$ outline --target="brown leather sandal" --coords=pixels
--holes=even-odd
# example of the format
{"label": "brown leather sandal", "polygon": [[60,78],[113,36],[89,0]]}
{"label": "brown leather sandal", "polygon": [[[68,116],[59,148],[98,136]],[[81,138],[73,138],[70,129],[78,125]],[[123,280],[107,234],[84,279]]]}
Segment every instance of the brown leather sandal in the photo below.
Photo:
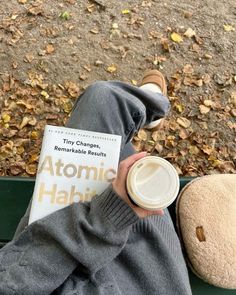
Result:
{"label": "brown leather sandal", "polygon": [[[156,85],[160,87],[162,94],[166,96],[167,94],[167,87],[165,79],[162,73],[157,70],[148,70],[145,72],[140,86],[150,83],[156,84]],[[153,132],[154,131],[160,130],[163,126],[164,122],[164,119],[159,119],[143,127]]]}
{"label": "brown leather sandal", "polygon": [[141,86],[147,84],[147,83],[151,83],[155,84],[160,87],[162,93],[166,96],[167,94],[167,87],[165,79],[162,73],[157,70],[147,70],[144,74],[144,76],[141,83]]}

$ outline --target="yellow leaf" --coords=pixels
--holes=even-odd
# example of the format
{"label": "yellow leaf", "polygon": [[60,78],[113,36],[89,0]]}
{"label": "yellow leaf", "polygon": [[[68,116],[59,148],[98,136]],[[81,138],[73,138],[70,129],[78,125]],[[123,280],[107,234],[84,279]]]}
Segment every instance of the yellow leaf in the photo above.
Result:
{"label": "yellow leaf", "polygon": [[183,41],[182,37],[178,34],[174,32],[171,34],[171,37],[172,41],[173,41],[177,43],[183,42]]}
{"label": "yellow leaf", "polygon": [[39,135],[37,131],[32,131],[30,135],[30,137],[33,141],[34,140],[38,139]]}
{"label": "yellow leaf", "polygon": [[45,91],[43,91],[42,90],[41,95],[47,99],[48,97],[49,99],[49,94]]}
{"label": "yellow leaf", "polygon": [[130,10],[128,9],[124,9],[123,11],[122,9],[122,14],[129,14],[130,12]]}
{"label": "yellow leaf", "polygon": [[183,112],[184,108],[185,107],[181,104],[177,103],[174,105],[178,112],[181,113]]}
{"label": "yellow leaf", "polygon": [[111,64],[111,65],[107,67],[106,71],[110,73],[113,73],[117,71],[117,66],[115,64]]}
{"label": "yellow leaf", "polygon": [[229,32],[230,31],[235,31],[235,28],[233,26],[229,25],[223,25],[225,31]]}
{"label": "yellow leaf", "polygon": [[2,117],[2,119],[4,123],[8,123],[11,119],[10,115],[6,114],[3,114]]}
{"label": "yellow leaf", "polygon": [[138,85],[136,84],[138,84],[136,80],[131,80],[132,84],[136,86]]}

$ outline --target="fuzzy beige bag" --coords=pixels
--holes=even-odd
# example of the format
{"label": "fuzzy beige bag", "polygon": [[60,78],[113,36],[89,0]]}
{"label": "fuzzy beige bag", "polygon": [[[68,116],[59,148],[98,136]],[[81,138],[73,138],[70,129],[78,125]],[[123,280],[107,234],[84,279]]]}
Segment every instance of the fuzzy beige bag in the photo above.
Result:
{"label": "fuzzy beige bag", "polygon": [[187,261],[194,273],[205,281],[219,287],[231,289],[236,289],[236,174],[222,174],[220,175],[211,175],[198,178],[189,183],[181,192],[177,201],[177,223],[181,240]]}

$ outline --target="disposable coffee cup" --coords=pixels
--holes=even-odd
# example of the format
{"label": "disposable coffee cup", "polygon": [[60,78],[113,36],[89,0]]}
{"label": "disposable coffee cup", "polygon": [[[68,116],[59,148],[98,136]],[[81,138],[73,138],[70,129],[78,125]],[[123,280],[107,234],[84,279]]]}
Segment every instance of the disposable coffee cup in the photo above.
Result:
{"label": "disposable coffee cup", "polygon": [[135,162],[130,169],[127,176],[126,185],[129,196],[134,203],[138,206],[145,209],[150,210],[155,210],[167,208],[176,198],[178,194],[179,190],[179,177],[177,172],[175,168],[166,160],[162,158],[155,156],[147,156]]}

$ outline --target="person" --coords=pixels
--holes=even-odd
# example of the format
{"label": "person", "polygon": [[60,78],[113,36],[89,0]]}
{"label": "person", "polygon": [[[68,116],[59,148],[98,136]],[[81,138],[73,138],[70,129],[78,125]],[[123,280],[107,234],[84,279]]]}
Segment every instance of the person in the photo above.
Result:
{"label": "person", "polygon": [[103,295],[134,294],[159,294],[168,295],[176,294],[187,295],[191,293],[188,274],[178,238],[167,209],[154,211],[145,210],[136,206],[129,201],[125,185],[126,177],[129,169],[135,161],[147,155],[143,152],[136,154],[131,142],[136,131],[145,126],[149,128],[155,128],[166,115],[170,107],[170,103],[166,96],[166,82],[160,71],[152,70],[145,74],[140,87],[133,86],[117,81],[100,81],[89,86],[76,102],[67,125],[68,127],[122,135],[120,162],[116,178],[112,183],[102,194],[94,197],[91,202],[75,203],[53,213],[33,223],[28,226],[29,208],[19,224],[13,240],[0,250],[0,294],[5,295],[35,295],[58,294],[62,295],[83,294],[99,294]]}

